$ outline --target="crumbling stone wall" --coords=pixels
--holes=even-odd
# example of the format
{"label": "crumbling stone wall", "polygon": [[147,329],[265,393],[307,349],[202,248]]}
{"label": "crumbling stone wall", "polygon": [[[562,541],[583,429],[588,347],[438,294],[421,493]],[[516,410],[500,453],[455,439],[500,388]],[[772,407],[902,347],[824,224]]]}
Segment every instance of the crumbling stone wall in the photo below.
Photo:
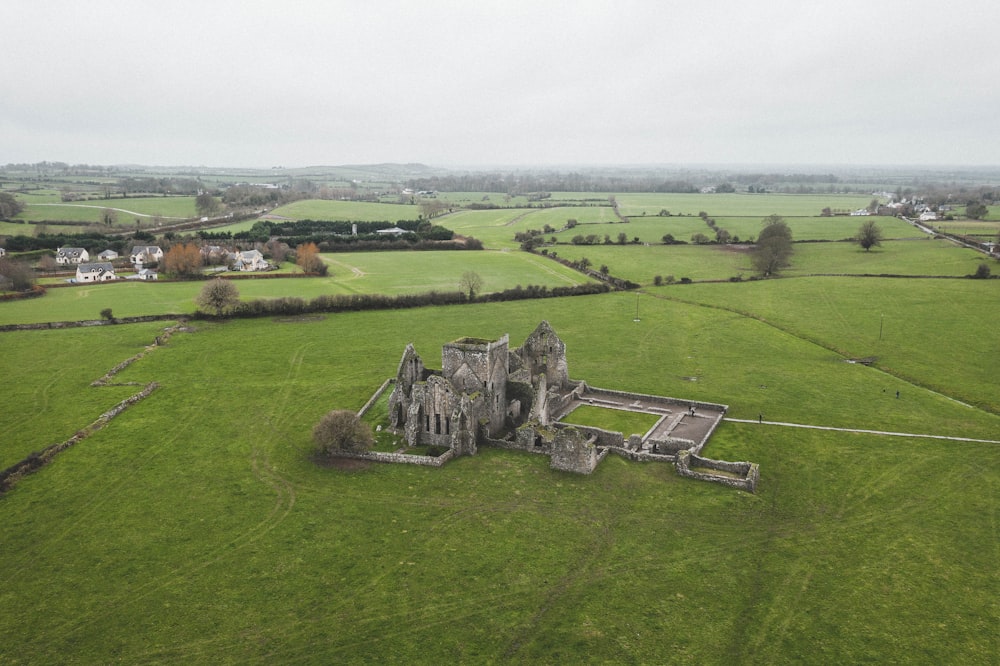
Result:
{"label": "crumbling stone wall", "polygon": [[522,346],[513,352],[519,359],[519,364],[527,370],[530,376],[544,375],[548,386],[559,389],[569,384],[569,375],[565,344],[555,332],[547,321],[542,321],[528,337]]}
{"label": "crumbling stone wall", "polygon": [[597,437],[591,433],[586,433],[574,427],[565,427],[557,430],[552,443],[552,453],[550,466],[554,469],[576,473],[589,474],[594,470],[598,461],[596,441]]}
{"label": "crumbling stone wall", "polygon": [[442,349],[442,374],[458,392],[469,394],[479,393],[484,397],[485,415],[489,422],[489,433],[494,436],[505,428],[508,405],[506,392],[508,375],[508,335],[504,334],[500,339],[493,341],[471,338],[463,338],[444,345]]}
{"label": "crumbling stone wall", "polygon": [[[677,454],[676,467],[677,472],[680,476],[713,482],[754,493],[759,479],[759,467],[757,463],[719,461],[701,457],[689,451],[682,451]],[[715,474],[710,470],[717,470],[723,474]]]}

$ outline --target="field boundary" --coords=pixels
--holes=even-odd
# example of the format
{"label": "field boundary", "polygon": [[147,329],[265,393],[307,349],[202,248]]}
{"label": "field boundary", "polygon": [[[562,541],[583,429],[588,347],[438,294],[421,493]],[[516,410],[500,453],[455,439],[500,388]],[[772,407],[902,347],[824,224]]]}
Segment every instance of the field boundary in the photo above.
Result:
{"label": "field boundary", "polygon": [[51,462],[58,454],[75,445],[107,426],[113,419],[151,395],[160,385],[155,381],[144,385],[138,382],[112,383],[112,379],[120,372],[166,342],[176,332],[188,332],[193,331],[182,322],[166,329],[162,335],[156,337],[151,345],[146,346],[143,350],[115,366],[101,377],[91,382],[90,387],[115,386],[143,386],[142,390],[121,401],[69,438],[61,442],[47,446],[41,450],[33,452],[23,459],[0,472],[0,499],[8,491],[12,489],[21,478],[37,471]]}

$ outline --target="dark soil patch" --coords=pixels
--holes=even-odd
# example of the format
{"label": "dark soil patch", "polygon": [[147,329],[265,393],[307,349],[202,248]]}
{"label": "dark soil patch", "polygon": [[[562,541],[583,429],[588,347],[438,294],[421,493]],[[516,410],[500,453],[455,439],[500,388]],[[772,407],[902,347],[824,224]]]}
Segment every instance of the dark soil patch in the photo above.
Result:
{"label": "dark soil patch", "polygon": [[307,323],[321,321],[325,320],[325,316],[319,315],[304,315],[300,316],[292,317],[275,318],[273,321],[277,323]]}
{"label": "dark soil patch", "polygon": [[357,471],[369,469],[372,465],[371,461],[349,458],[345,458],[329,457],[316,454],[311,457],[312,462],[321,467],[336,469],[343,471]]}

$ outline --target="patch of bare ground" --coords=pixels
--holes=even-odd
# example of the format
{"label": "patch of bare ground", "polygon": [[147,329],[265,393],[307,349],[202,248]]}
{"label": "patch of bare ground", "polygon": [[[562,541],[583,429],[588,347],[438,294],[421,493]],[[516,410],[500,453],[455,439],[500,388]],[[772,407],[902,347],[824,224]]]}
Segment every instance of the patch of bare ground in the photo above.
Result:
{"label": "patch of bare ground", "polygon": [[348,458],[343,458],[329,457],[318,454],[314,454],[310,460],[319,467],[337,469],[343,471],[357,471],[369,469],[372,465],[370,461]]}
{"label": "patch of bare ground", "polygon": [[302,315],[302,316],[274,318],[276,319],[272,320],[276,323],[308,323],[313,322],[322,321],[327,317],[320,315]]}

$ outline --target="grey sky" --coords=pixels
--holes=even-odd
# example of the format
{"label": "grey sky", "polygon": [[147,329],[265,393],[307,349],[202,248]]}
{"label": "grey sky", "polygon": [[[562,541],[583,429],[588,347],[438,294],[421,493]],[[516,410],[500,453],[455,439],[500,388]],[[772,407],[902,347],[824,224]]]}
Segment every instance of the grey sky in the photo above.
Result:
{"label": "grey sky", "polygon": [[268,1],[8,0],[1,9],[7,25],[0,68],[0,163],[57,160],[71,163],[239,166],[420,162],[441,166],[696,163],[903,164],[1000,165],[1000,58],[994,48],[1000,5],[992,0],[773,0],[682,0],[593,2],[309,0]]}

